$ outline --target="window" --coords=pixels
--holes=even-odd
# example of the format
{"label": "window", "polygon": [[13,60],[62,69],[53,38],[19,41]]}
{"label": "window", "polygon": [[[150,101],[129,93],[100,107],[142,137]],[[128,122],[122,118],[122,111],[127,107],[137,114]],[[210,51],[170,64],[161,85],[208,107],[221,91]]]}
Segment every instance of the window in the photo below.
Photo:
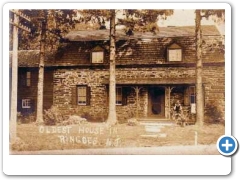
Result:
{"label": "window", "polygon": [[196,97],[195,86],[190,86],[190,102],[191,104],[195,104],[196,102]]}
{"label": "window", "polygon": [[22,99],[22,108],[31,108],[31,99]]}
{"label": "window", "polygon": [[177,49],[173,50],[169,50],[169,61],[182,61],[182,50],[180,49]]}
{"label": "window", "polygon": [[173,45],[172,43],[172,45],[168,47],[168,61],[175,61],[179,62],[177,61],[182,61],[182,48],[178,45],[174,43]]}
{"label": "window", "polygon": [[103,63],[103,59],[104,55],[103,57],[104,53],[102,52],[92,52],[92,63]]}
{"label": "window", "polygon": [[122,105],[122,87],[116,87],[116,105]]}
{"label": "window", "polygon": [[26,86],[29,86],[27,87],[31,86],[31,72],[28,71],[26,74]]}
{"label": "window", "polygon": [[97,63],[95,64],[99,63],[103,63],[104,61],[104,49],[98,45],[92,49],[91,52],[91,59],[92,63]]}
{"label": "window", "polygon": [[190,101],[191,113],[194,114],[196,113],[196,93],[195,86],[190,86],[189,90],[190,92]]}
{"label": "window", "polygon": [[77,104],[80,105],[87,105],[87,87],[85,86],[78,86],[77,89]]}

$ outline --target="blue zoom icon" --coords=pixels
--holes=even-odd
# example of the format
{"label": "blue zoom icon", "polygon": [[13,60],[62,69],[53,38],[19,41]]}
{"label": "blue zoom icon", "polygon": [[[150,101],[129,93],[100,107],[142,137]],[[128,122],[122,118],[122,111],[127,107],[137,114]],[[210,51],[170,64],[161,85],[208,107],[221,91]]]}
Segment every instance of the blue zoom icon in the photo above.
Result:
{"label": "blue zoom icon", "polygon": [[238,143],[236,139],[232,136],[228,136],[224,135],[225,136],[221,136],[218,140],[217,144],[217,148],[220,153],[225,156],[229,156],[235,153],[238,147]]}

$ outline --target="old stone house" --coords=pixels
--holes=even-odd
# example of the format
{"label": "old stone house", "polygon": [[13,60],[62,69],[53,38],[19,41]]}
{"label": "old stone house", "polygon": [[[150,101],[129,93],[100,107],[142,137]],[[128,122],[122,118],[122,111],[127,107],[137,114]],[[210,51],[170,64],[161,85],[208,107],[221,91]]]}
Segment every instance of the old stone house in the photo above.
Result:
{"label": "old stone house", "polygon": [[[130,36],[126,35],[124,31],[117,30],[116,35],[116,106],[118,119],[121,121],[136,116],[140,119],[170,119],[173,106],[178,99],[183,106],[184,112],[192,116],[196,113],[195,72],[196,51],[195,46],[195,26],[186,26],[184,27],[161,27],[157,33],[149,32],[142,33],[136,32]],[[46,56],[44,83],[44,108],[47,109],[53,105],[59,108],[63,114],[68,115],[74,114],[79,115],[88,114],[89,117],[97,121],[102,121],[106,119],[108,112],[109,61],[109,30],[93,30],[91,31],[72,31],[66,37],[66,42],[61,44],[57,52],[50,56]],[[216,106],[224,115],[225,93],[225,71],[224,46],[222,37],[215,26],[203,26],[203,71],[204,93],[204,103],[206,108],[211,105]],[[39,51],[19,51],[18,111],[25,113],[34,112],[36,107],[38,62]]]}

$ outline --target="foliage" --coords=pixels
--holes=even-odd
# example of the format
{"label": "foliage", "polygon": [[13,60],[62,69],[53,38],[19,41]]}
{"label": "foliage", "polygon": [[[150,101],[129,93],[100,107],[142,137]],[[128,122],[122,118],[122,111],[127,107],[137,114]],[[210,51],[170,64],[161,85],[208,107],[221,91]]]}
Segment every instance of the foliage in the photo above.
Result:
{"label": "foliage", "polygon": [[[25,21],[25,20],[21,18],[20,23],[30,28],[31,29],[31,33],[25,32],[26,31],[21,32],[20,30],[19,35],[19,48],[20,50],[25,49],[25,50],[32,49],[39,49],[40,45],[40,43],[41,21],[45,21],[47,22],[46,43],[46,50],[50,51],[55,50],[56,50],[59,43],[59,42],[63,41],[63,37],[71,30],[75,27],[76,23],[80,22],[81,20],[77,15],[77,11],[73,9],[69,10],[63,9],[51,9],[47,10],[39,9],[27,9],[19,11],[31,18],[31,22]],[[11,33],[11,28],[10,30],[10,35]],[[12,14],[9,15],[12,16]]]}
{"label": "foliage", "polygon": [[216,22],[225,22],[225,10],[223,9],[216,9],[218,10],[214,9],[216,10],[210,9],[206,9],[201,11],[203,15],[201,16],[204,17],[207,19],[211,18],[210,17]]}
{"label": "foliage", "polygon": [[37,114],[33,113],[26,115],[22,115],[21,112],[18,112],[17,115],[17,120],[19,124],[26,124],[31,123],[35,121],[35,117],[36,115]]}
{"label": "foliage", "polygon": [[83,124],[87,123],[87,120],[86,119],[76,115],[73,115],[68,118],[68,119],[61,122],[60,125],[68,125],[79,124]]}
{"label": "foliage", "polygon": [[16,151],[22,151],[27,149],[28,148],[28,144],[27,144],[21,139],[17,137],[11,144],[11,150]]}
{"label": "foliage", "polygon": [[138,122],[136,118],[132,118],[128,119],[127,125],[130,126],[137,126],[138,124]]}
{"label": "foliage", "polygon": [[[150,31],[154,32],[158,30],[157,21],[161,19],[162,20],[166,20],[169,15],[170,17],[173,13],[173,10],[160,9],[158,10],[147,10],[141,9],[143,10],[131,9],[123,9],[119,10],[115,10],[115,14],[117,17],[115,26],[124,26],[127,33],[129,30],[134,31]],[[110,10],[79,10],[79,12],[82,16],[84,20],[85,24],[90,22],[93,24],[98,24],[100,28],[102,26],[103,26],[110,20],[111,16]]]}
{"label": "foliage", "polygon": [[50,109],[46,110],[44,110],[43,119],[44,117],[44,124],[47,125],[56,125],[58,123],[62,123],[65,119],[65,118],[61,112],[57,107],[53,106]]}
{"label": "foliage", "polygon": [[211,105],[207,105],[206,107],[205,114],[206,115],[205,122],[207,123],[211,123],[211,124],[223,122],[224,120],[223,112],[220,110],[218,106],[210,104]]}

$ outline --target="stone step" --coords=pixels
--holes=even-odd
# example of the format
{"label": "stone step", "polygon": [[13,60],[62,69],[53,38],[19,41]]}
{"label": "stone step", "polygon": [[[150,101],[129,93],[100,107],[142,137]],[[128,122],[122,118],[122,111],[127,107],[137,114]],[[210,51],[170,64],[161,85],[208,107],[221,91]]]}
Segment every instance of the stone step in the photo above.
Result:
{"label": "stone step", "polygon": [[159,126],[170,126],[175,125],[175,122],[171,120],[167,119],[139,119],[139,123],[142,125],[146,125]]}

